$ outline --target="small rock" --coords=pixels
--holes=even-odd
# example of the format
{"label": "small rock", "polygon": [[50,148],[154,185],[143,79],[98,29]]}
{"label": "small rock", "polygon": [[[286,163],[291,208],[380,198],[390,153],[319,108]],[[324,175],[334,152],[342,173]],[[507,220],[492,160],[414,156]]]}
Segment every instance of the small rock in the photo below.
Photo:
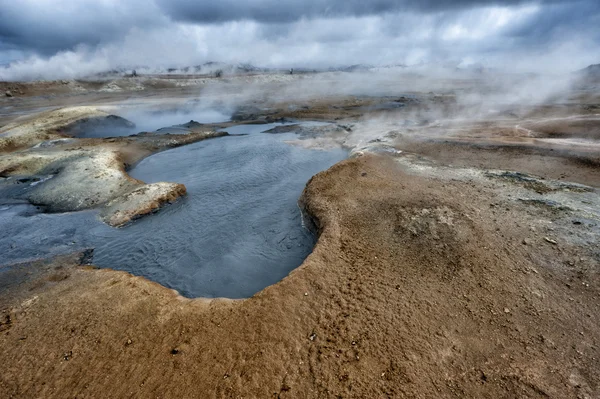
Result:
{"label": "small rock", "polygon": [[132,340],[130,339],[129,338],[126,342],[127,347],[128,346],[132,344]]}
{"label": "small rock", "polygon": [[65,361],[67,361],[71,359],[73,355],[73,352],[71,351],[64,353],[63,357]]}
{"label": "small rock", "polygon": [[95,248],[88,248],[81,252],[79,260],[79,264],[83,266],[84,265],[91,265],[93,261],[94,249]]}
{"label": "small rock", "polygon": [[180,353],[180,350],[176,348],[174,348],[171,350],[171,354],[174,355],[176,355]]}
{"label": "small rock", "polygon": [[508,314],[509,312],[510,314],[510,309],[508,308],[504,308],[504,312]]}
{"label": "small rock", "polygon": [[314,333],[314,332],[310,334],[309,339],[309,340],[313,341],[315,340],[317,336],[316,333]]}
{"label": "small rock", "polygon": [[554,240],[548,237],[543,237],[545,238],[543,239],[549,243],[554,244],[552,245],[557,245],[557,241]]}
{"label": "small rock", "polygon": [[304,296],[308,296],[308,292],[306,292],[305,291]]}
{"label": "small rock", "polygon": [[6,97],[13,97],[13,95],[11,91],[6,91],[5,94]]}

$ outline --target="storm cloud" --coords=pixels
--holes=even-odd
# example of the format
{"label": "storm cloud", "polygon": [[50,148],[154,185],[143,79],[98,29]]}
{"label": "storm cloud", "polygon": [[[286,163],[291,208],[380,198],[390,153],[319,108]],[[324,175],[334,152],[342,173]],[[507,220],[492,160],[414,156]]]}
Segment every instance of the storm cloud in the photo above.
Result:
{"label": "storm cloud", "polygon": [[26,0],[0,0],[0,65],[0,80],[77,77],[110,69],[143,66],[156,69],[194,65],[210,61],[246,63],[269,67],[309,67],[320,68],[356,64],[374,65],[439,63],[458,66],[475,65],[522,70],[538,69],[563,71],[581,68],[600,61],[600,4],[597,0],[497,1],[473,0],[427,0],[423,1],[391,0],[360,1],[356,0],[246,0],[204,1],[200,0]]}
{"label": "storm cloud", "polygon": [[[458,10],[484,6],[507,6],[523,4],[529,2],[525,0],[491,1],[481,0],[423,0],[419,1],[403,0],[375,0],[371,1],[357,0],[295,0],[291,1],[267,0],[251,0],[247,1],[225,0],[215,2],[188,0],[158,0],[158,3],[165,12],[175,19],[194,22],[209,23],[239,20],[252,20],[265,23],[293,22],[305,18],[325,18],[371,16],[385,13],[415,11],[426,13],[431,12]],[[557,1],[544,1],[539,3],[554,3]]]}

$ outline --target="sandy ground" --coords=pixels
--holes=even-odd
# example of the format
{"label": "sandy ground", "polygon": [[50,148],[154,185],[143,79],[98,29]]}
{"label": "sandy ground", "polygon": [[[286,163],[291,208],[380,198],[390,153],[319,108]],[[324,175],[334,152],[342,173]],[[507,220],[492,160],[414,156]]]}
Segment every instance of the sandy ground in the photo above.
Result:
{"label": "sandy ground", "polygon": [[[558,216],[534,205],[517,205],[497,195],[493,181],[484,186],[443,179],[431,179],[406,173],[397,161],[384,156],[366,156],[348,160],[311,179],[302,201],[321,231],[318,246],[304,264],[281,282],[245,301],[187,300],[153,283],[119,272],[68,267],[68,262],[59,260],[20,297],[7,294],[11,309],[5,312],[0,356],[3,366],[0,389],[9,397],[95,397],[99,396],[188,397],[374,397],[397,396],[426,397],[593,397],[598,394],[600,371],[597,248],[565,241],[556,230]],[[582,236],[590,229],[585,222],[577,227]]]}
{"label": "sandy ground", "polygon": [[[79,254],[0,269],[0,333],[0,397],[304,397],[591,398],[600,397],[599,265],[600,208],[596,110],[596,97],[558,107],[536,107],[513,115],[466,121],[451,119],[457,110],[451,97],[423,94],[413,103],[405,99],[401,110],[387,110],[390,98],[345,96],[301,101],[309,108],[291,107],[289,101],[266,105],[259,101],[238,110],[239,121],[289,118],[333,121],[334,128],[300,133],[296,145],[315,147],[342,145],[355,155],[310,179],[300,201],[309,224],[320,234],[317,246],[305,262],[282,281],[245,300],[186,299],[157,284],[122,272],[94,269]],[[439,105],[435,120],[426,118],[434,103]],[[409,126],[397,122],[406,119],[417,121]]]}

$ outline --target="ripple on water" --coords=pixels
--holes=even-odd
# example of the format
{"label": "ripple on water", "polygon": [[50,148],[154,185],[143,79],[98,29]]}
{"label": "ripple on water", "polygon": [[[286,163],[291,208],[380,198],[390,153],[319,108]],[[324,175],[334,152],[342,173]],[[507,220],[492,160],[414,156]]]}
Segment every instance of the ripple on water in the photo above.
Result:
{"label": "ripple on water", "polygon": [[[18,234],[0,238],[0,250],[12,248],[11,259],[17,259],[21,253],[28,257],[75,247],[95,247],[94,263],[100,266],[123,270],[150,278],[187,296],[244,298],[280,280],[302,263],[314,246],[314,237],[302,227],[297,201],[307,181],[314,175],[346,157],[344,150],[316,151],[287,145],[282,142],[295,136],[291,133],[274,135],[259,133],[276,126],[276,124],[243,126],[227,129],[231,134],[249,134],[212,139],[159,153],[145,159],[130,172],[133,177],[148,182],[170,181],[186,184],[188,196],[152,216],[143,218],[122,229],[113,229],[96,220],[91,211],[59,215],[18,216],[18,212],[0,212],[0,230],[9,225],[14,226]],[[45,242],[44,237],[54,237]]]}

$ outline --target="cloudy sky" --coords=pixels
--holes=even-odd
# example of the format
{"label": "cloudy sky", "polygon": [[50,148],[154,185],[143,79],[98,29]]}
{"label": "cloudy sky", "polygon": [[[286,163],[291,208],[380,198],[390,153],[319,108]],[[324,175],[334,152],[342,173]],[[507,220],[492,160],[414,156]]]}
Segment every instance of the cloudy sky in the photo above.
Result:
{"label": "cloudy sky", "polygon": [[269,67],[324,67],[358,64],[383,65],[396,64],[481,65],[516,70],[568,71],[600,62],[600,0],[370,0],[43,0],[0,0],[0,80],[16,79],[77,77],[118,67],[147,66],[159,68],[201,64],[208,61],[247,63]]}

